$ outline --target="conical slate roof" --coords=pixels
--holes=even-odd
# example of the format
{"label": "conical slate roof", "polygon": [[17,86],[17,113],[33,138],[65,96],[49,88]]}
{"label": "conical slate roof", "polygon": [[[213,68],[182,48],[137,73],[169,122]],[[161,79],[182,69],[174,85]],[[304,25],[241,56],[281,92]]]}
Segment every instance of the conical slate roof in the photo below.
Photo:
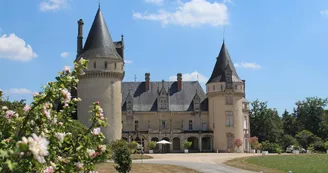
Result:
{"label": "conical slate roof", "polygon": [[100,8],[99,8],[96,15],[88,35],[86,42],[84,46],[83,53],[78,57],[82,57],[86,59],[93,58],[107,58],[119,60],[124,61],[121,57],[117,52],[108,29]]}
{"label": "conical slate roof", "polygon": [[232,72],[232,81],[235,82],[242,82],[242,81],[239,77],[234,66],[224,42],[223,42],[219,55],[218,55],[216,63],[211,76],[207,83],[220,82],[226,82],[225,79],[224,75],[225,70],[228,66],[231,70]]}

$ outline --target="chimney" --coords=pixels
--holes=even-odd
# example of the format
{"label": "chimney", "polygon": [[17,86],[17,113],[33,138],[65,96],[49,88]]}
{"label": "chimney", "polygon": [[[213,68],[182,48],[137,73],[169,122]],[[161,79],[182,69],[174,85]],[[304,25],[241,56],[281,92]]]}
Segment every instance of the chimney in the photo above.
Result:
{"label": "chimney", "polygon": [[121,35],[121,39],[122,45],[121,50],[122,48],[122,57],[124,60],[124,35]]}
{"label": "chimney", "polygon": [[246,85],[245,84],[245,80],[242,80],[244,87],[243,86],[244,92],[244,98],[246,98],[246,94],[245,89]]}
{"label": "chimney", "polygon": [[77,56],[78,56],[82,53],[83,49],[83,27],[84,23],[82,19],[81,19],[79,20],[78,21],[78,30],[77,45]]}
{"label": "chimney", "polygon": [[180,91],[182,88],[182,73],[178,73],[177,76],[177,80],[178,86],[177,90]]}
{"label": "chimney", "polygon": [[145,73],[145,81],[146,87],[146,91],[150,89],[150,73]]}

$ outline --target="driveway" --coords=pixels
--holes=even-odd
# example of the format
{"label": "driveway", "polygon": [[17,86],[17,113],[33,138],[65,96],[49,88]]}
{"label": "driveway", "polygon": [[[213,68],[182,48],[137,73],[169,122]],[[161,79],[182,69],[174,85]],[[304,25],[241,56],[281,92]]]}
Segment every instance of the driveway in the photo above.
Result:
{"label": "driveway", "polygon": [[135,163],[142,163],[165,164],[178,165],[194,169],[204,173],[253,173],[255,172],[247,171],[231,167],[223,164],[226,161],[236,158],[251,156],[260,155],[258,154],[235,153],[190,153],[184,154],[148,154],[155,159],[137,160],[132,161]]}

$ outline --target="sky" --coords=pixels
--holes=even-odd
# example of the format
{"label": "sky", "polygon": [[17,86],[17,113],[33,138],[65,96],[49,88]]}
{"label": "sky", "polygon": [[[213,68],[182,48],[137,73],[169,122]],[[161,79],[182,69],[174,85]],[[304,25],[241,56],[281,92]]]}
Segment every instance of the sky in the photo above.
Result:
{"label": "sky", "polygon": [[[221,47],[223,38],[240,77],[246,80],[246,96],[249,101],[259,100],[268,102],[268,106],[277,109],[280,114],[286,109],[292,111],[296,101],[303,100],[307,97],[319,97],[326,98],[328,85],[327,75],[328,53],[328,0],[278,0],[274,1],[252,0],[120,0],[114,1],[100,0],[101,9],[114,42],[119,40],[124,33],[126,70],[124,81],[143,81],[145,73],[149,72],[152,81],[171,80],[176,80],[176,73],[183,73],[183,80],[198,80],[204,86],[211,74]],[[84,22],[84,38],[86,38],[98,8],[98,0],[0,0],[0,89],[12,100],[26,99],[29,103],[32,98],[32,93],[41,90],[42,85],[54,80],[58,72],[62,70],[65,65],[72,66],[76,55],[77,22],[81,17]]]}

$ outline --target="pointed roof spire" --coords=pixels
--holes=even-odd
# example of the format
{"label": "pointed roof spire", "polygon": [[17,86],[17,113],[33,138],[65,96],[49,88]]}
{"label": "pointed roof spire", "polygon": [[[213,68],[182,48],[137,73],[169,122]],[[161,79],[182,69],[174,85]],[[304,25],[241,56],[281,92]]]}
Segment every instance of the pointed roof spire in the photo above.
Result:
{"label": "pointed roof spire", "polygon": [[105,20],[101,11],[100,6],[99,7],[90,30],[87,39],[85,43],[83,53],[78,57],[82,57],[86,59],[93,58],[106,58],[118,60],[123,61],[123,60],[117,52],[112,40],[111,36],[108,30]]}
{"label": "pointed roof spire", "polygon": [[225,45],[224,40],[219,54],[211,76],[207,83],[218,82],[225,82],[224,73],[226,68],[228,67],[230,68],[232,72],[233,80],[236,81],[236,80],[242,82],[242,81],[239,77],[233,64],[227,49]]}

